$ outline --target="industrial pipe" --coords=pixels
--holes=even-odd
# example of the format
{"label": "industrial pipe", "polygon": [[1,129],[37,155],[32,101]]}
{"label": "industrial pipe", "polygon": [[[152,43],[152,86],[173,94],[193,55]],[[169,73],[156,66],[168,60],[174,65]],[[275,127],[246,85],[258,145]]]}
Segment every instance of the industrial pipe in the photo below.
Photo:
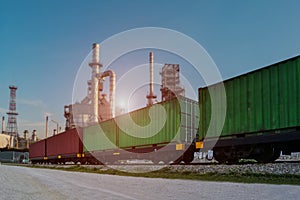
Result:
{"label": "industrial pipe", "polygon": [[110,80],[110,92],[109,99],[110,103],[111,117],[113,118],[115,115],[115,85],[116,77],[115,72],[111,70],[106,70],[108,71],[103,72],[100,78],[101,78],[101,79],[106,77],[109,76]]}

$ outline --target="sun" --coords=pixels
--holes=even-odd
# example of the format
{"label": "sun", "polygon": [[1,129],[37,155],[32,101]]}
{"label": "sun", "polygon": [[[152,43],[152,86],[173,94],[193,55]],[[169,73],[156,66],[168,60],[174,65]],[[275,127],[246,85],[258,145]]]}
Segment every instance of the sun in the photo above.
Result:
{"label": "sun", "polygon": [[127,112],[127,106],[124,100],[121,100],[116,103],[116,106],[115,113],[116,111],[115,115],[117,116],[123,114]]}

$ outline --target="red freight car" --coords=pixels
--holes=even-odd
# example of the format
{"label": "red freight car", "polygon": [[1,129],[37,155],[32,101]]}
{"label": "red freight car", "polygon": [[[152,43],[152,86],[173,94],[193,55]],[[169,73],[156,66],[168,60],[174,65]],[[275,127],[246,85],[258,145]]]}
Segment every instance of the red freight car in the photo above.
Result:
{"label": "red freight car", "polygon": [[53,136],[48,138],[47,139],[46,144],[46,148],[47,158],[48,162],[57,163],[63,163],[71,161],[75,162],[79,162],[80,161],[82,156],[84,156],[83,153],[83,144],[80,135],[81,135],[81,131],[77,131],[77,129],[71,129],[69,130],[64,132]]}
{"label": "red freight car", "polygon": [[76,162],[83,162],[84,159],[82,138],[82,133],[81,129],[76,129],[74,128],[42,140],[34,143],[30,145],[29,152],[29,157],[32,163],[55,163]]}
{"label": "red freight car", "polygon": [[29,150],[29,159],[34,163],[38,162],[42,160],[46,159],[46,148],[45,143],[46,145],[46,140],[40,140],[42,141],[38,141],[30,145]]}

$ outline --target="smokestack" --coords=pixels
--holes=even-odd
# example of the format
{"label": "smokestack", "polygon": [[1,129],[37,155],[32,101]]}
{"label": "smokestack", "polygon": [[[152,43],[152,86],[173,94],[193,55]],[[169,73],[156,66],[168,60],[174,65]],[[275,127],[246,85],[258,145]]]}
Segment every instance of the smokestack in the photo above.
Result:
{"label": "smokestack", "polygon": [[97,64],[99,63],[99,44],[95,43],[93,43],[92,47],[93,53],[92,51],[93,54],[92,59],[92,63]]}
{"label": "smokestack", "polygon": [[150,95],[153,95],[153,58],[154,60],[153,56],[153,52],[150,52],[149,55],[150,71]]}
{"label": "smokestack", "polygon": [[99,44],[95,43],[93,44],[92,61],[89,65],[92,69],[91,84],[91,93],[92,109],[92,113],[93,111],[90,121],[93,123],[97,123],[98,121],[98,100],[99,94],[98,87],[99,81],[97,77],[97,76],[99,73],[99,69],[102,65],[99,62]]}
{"label": "smokestack", "polygon": [[147,100],[148,98],[148,102],[147,106],[149,106],[153,105],[153,99],[157,98],[156,97],[156,95],[154,95],[153,84],[153,70],[154,56],[153,52],[150,52],[149,54],[149,58],[150,74],[150,82],[149,87],[150,85],[150,91],[149,95],[146,96]]}
{"label": "smokestack", "polygon": [[36,130],[33,130],[32,135],[32,141],[34,141],[34,143],[37,139]]}
{"label": "smokestack", "polygon": [[4,134],[5,126],[5,117],[3,115],[2,120],[2,132],[0,133]]}
{"label": "smokestack", "polygon": [[28,130],[25,130],[24,133],[24,139],[27,140],[28,138]]}
{"label": "smokestack", "polygon": [[28,134],[29,134],[28,130],[25,130],[24,133],[25,144],[26,148],[29,148],[29,140],[28,142],[29,139]]}
{"label": "smokestack", "polygon": [[48,116],[46,116],[46,132],[45,137],[48,138]]}

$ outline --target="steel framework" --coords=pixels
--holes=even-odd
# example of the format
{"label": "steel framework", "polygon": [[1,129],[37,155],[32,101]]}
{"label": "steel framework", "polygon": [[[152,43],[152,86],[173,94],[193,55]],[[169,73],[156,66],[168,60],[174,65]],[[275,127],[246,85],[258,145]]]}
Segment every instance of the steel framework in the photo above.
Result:
{"label": "steel framework", "polygon": [[16,138],[19,136],[18,132],[17,121],[17,117],[18,113],[16,111],[16,93],[17,87],[12,85],[10,87],[9,85],[10,93],[9,111],[8,113],[7,111],[8,119],[6,129],[6,134],[7,134]]}

